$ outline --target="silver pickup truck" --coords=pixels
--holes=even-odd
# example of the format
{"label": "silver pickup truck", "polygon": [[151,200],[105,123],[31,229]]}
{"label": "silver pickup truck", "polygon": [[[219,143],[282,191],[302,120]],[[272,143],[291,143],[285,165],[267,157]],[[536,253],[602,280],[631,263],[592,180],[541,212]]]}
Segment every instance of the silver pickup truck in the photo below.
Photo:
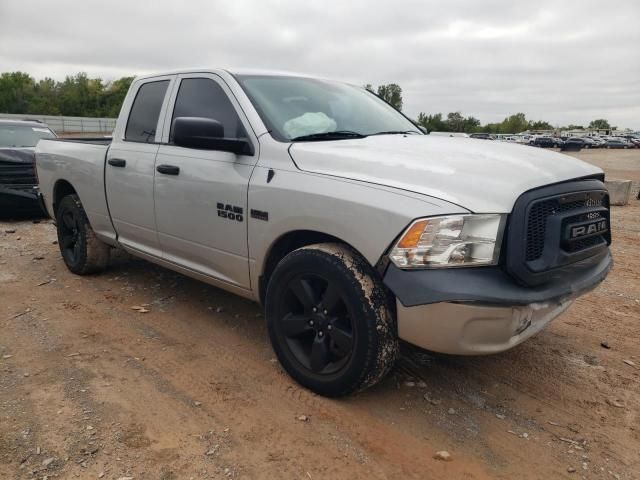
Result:
{"label": "silver pickup truck", "polygon": [[323,395],[339,396],[374,385],[390,370],[398,353],[399,339],[433,351],[455,354],[489,354],[509,349],[538,332],[580,296],[603,280],[611,267],[608,195],[601,170],[571,157],[522,145],[425,135],[413,122],[381,99],[361,87],[300,75],[204,68],[136,78],[124,102],[112,140],[41,140],[37,147],[37,172],[46,209],[56,222],[62,259],[73,273],[86,274],[107,268],[111,248],[117,248],[264,304],[271,343],[281,364],[297,382]]}

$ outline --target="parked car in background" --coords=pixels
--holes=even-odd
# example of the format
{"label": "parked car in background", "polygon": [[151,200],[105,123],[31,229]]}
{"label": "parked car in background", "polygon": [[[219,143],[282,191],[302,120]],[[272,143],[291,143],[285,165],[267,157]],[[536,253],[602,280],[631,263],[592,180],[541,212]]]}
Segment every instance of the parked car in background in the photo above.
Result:
{"label": "parked car in background", "polygon": [[516,140],[516,136],[508,134],[497,134],[493,135],[495,140],[500,141],[515,142]]}
{"label": "parked car in background", "polygon": [[535,137],[532,135],[514,135],[512,138],[515,143],[524,144],[529,144]]}
{"label": "parked car in background", "polygon": [[562,138],[558,137],[552,137],[554,143],[554,147],[558,148],[562,148],[564,146],[565,142]]}
{"label": "parked car in background", "polygon": [[5,218],[41,215],[45,213],[38,200],[38,185],[35,167],[35,147],[41,138],[56,138],[55,133],[45,124],[38,122],[30,121],[0,120],[0,216]]}
{"label": "parked car in background", "polygon": [[560,148],[565,151],[576,151],[580,150],[584,147],[585,143],[584,139],[580,137],[570,137],[564,141],[564,145]]}
{"label": "parked car in background", "polygon": [[635,146],[623,138],[610,138],[605,142],[604,147],[608,149],[622,149],[635,148]]}
{"label": "parked car in background", "polygon": [[544,148],[552,148],[556,146],[556,143],[555,143],[553,138],[549,137],[537,137],[531,141],[530,145],[539,147]]}
{"label": "parked car in background", "polygon": [[640,138],[631,138],[630,141],[634,146],[636,148],[640,148]]}
{"label": "parked car in background", "polygon": [[471,137],[469,138],[480,139],[489,140],[493,140],[495,139],[493,135],[486,133],[473,133],[469,135]]}
{"label": "parked car in background", "polygon": [[581,137],[581,138],[584,143],[583,149],[584,148],[596,148],[599,146],[597,142],[591,137]]}
{"label": "parked car in background", "polygon": [[617,137],[625,140],[629,147],[630,148],[636,148],[637,143],[640,139],[637,137],[630,135],[626,135],[622,137]]}

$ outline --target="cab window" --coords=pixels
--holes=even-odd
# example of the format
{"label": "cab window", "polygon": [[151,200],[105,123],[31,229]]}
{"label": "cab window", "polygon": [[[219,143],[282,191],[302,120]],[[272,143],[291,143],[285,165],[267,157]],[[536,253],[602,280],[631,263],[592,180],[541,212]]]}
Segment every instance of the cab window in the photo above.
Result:
{"label": "cab window", "polygon": [[230,138],[243,138],[247,135],[238,115],[227,95],[218,83],[208,78],[188,78],[181,81],[173,112],[170,136],[170,143],[173,137],[173,120],[178,117],[200,117],[218,120],[224,127],[224,136]]}
{"label": "cab window", "polygon": [[130,141],[148,143],[154,143],[158,121],[163,102],[169,82],[169,80],[144,83],[139,89],[137,93],[131,109],[125,132],[125,140]]}

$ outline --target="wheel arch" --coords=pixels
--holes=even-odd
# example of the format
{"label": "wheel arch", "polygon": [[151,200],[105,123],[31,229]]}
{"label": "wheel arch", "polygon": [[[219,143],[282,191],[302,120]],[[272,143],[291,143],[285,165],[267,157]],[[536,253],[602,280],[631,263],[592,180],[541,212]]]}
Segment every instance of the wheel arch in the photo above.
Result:
{"label": "wheel arch", "polygon": [[64,179],[58,179],[54,186],[53,192],[52,207],[54,220],[57,216],[57,212],[58,206],[61,200],[65,197],[72,194],[77,194],[76,190],[70,182]]}
{"label": "wheel arch", "polygon": [[302,229],[287,232],[281,235],[273,241],[267,251],[263,261],[258,279],[258,291],[260,303],[264,305],[265,295],[270,278],[277,264],[288,254],[297,249],[310,245],[321,243],[339,243],[347,246],[363,258],[365,258],[360,251],[347,241],[330,234],[314,230]]}

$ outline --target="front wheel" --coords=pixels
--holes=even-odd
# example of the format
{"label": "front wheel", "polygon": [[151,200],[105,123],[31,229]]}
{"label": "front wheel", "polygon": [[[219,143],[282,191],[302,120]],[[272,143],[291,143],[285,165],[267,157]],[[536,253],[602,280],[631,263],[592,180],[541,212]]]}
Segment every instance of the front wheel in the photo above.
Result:
{"label": "front wheel", "polygon": [[341,244],[316,244],[298,249],[286,256],[277,266],[268,284],[266,296],[266,315],[269,334],[275,352],[284,369],[299,383],[319,394],[333,397],[346,395],[373,385],[385,376],[394,364],[398,351],[397,329],[391,301],[372,267],[353,250]]}
{"label": "front wheel", "polygon": [[61,200],[56,213],[57,232],[59,248],[65,264],[71,272],[81,275],[97,272],[106,268],[110,259],[110,247],[98,239],[92,229],[78,196],[74,194],[65,197]]}

